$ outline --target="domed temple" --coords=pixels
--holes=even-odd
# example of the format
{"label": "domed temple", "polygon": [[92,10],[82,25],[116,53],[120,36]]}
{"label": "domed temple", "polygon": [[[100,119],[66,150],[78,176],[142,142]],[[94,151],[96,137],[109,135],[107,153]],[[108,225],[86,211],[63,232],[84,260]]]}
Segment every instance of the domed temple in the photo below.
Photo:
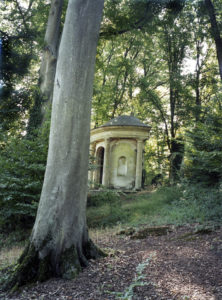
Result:
{"label": "domed temple", "polygon": [[151,127],[143,123],[138,119],[132,116],[124,116],[124,115],[113,119],[98,128],[91,130],[90,147],[90,154],[96,158],[96,163],[98,167],[94,170],[90,171],[90,180],[92,187],[96,184],[101,184],[108,188],[122,189],[129,190],[135,189],[137,190],[141,189],[142,181],[143,159],[143,153],[144,143],[148,138]]}

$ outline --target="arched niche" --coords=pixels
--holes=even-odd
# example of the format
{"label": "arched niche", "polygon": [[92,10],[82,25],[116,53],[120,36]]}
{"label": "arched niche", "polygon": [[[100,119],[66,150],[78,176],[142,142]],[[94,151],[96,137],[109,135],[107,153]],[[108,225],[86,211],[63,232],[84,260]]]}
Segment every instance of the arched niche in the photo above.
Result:
{"label": "arched niche", "polygon": [[118,163],[117,172],[117,176],[126,176],[127,174],[127,158],[125,156],[121,156],[120,158],[119,156]]}

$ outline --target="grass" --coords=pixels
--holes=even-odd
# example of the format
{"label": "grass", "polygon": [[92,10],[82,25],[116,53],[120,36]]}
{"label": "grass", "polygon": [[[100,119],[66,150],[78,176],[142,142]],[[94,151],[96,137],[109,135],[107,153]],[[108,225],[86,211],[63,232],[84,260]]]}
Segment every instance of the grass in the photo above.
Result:
{"label": "grass", "polygon": [[138,226],[142,224],[151,225],[164,225],[169,224],[182,225],[188,223],[196,223],[205,224],[211,222],[220,222],[222,218],[222,194],[217,188],[205,188],[201,186],[193,185],[188,186],[182,186],[162,187],[157,190],[138,193],[125,196],[112,203],[107,203],[105,197],[103,202],[104,203],[97,207],[89,207],[87,211],[87,220],[89,227],[94,228],[108,227],[117,225],[130,226]]}
{"label": "grass", "polygon": [[22,253],[24,246],[22,245],[20,246],[12,246],[11,249],[7,249],[5,248],[0,251],[0,270],[5,268],[10,265],[15,263]]}
{"label": "grass", "polygon": [[174,223],[173,218],[169,218],[169,214],[168,213],[171,209],[171,204],[181,196],[181,192],[179,188],[164,187],[152,192],[146,192],[129,195],[123,197],[114,205],[105,203],[98,207],[92,207],[88,208],[87,213],[87,219],[89,227],[95,228],[96,227],[103,227],[110,226],[118,224],[123,224],[127,226],[139,225],[144,223],[149,224],[156,225],[160,225],[168,223]]}
{"label": "grass", "polygon": [[171,223],[171,220],[167,218],[164,219],[162,218],[167,216],[166,212],[169,210],[169,205],[175,200],[181,196],[179,190],[174,190],[173,192],[171,188],[162,188],[158,190],[151,193],[138,195],[133,202],[130,203],[123,206],[123,209],[127,209],[130,213],[130,223],[133,224],[145,223],[161,225],[165,223]]}
{"label": "grass", "polygon": [[9,233],[0,233],[0,271],[10,265],[15,263],[21,254],[24,249],[26,240],[27,240],[30,234],[30,230],[22,230],[24,231],[18,230],[20,231],[16,231]]}

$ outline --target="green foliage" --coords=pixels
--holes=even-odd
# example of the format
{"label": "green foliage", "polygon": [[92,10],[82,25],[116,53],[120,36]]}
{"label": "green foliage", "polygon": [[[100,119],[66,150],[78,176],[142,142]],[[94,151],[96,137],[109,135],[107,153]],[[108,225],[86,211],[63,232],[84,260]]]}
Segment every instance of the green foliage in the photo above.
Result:
{"label": "green foliage", "polygon": [[220,84],[218,76],[218,68],[214,50],[211,46],[212,42],[208,29],[209,20],[201,12],[198,1],[194,3],[187,1],[144,1],[118,0],[105,2],[105,17],[102,24],[102,31],[98,49],[94,87],[93,110],[92,120],[95,127],[99,126],[109,119],[118,115],[134,113],[142,120],[148,123],[152,128],[145,156],[145,166],[150,182],[155,174],[161,174],[165,177],[170,174],[171,182],[177,182],[183,156],[183,149],[180,139],[185,140],[184,136],[187,128],[195,125],[195,122],[201,118],[206,107],[215,107],[217,101],[221,103],[221,97],[219,92]]}
{"label": "green foliage", "polygon": [[204,187],[201,185],[184,183],[176,186],[162,187],[155,191],[138,194],[133,194],[122,197],[117,207],[110,212],[110,208],[108,204],[102,204],[101,206],[93,207],[89,207],[87,211],[87,219],[89,227],[102,227],[119,225],[120,226],[137,226],[142,224],[151,225],[158,225],[173,224],[180,225],[188,223],[193,223],[197,222],[203,224],[211,222],[220,222],[222,218],[222,203],[221,188],[214,188]]}
{"label": "green foliage", "polygon": [[31,226],[34,220],[40,196],[45,169],[47,150],[47,136],[48,130],[44,129],[39,135],[28,139],[24,137],[8,138],[7,144],[3,148],[0,153],[0,224],[8,230],[14,229],[18,226]]}
{"label": "green foliage", "polygon": [[87,204],[88,208],[87,215],[87,222],[90,227],[101,227],[112,226],[112,225],[122,221],[125,217],[122,213],[122,209],[121,208],[122,206],[119,194],[115,191],[109,190],[100,190],[102,191],[95,192],[88,195],[88,199]]}
{"label": "green foliage", "polygon": [[5,34],[6,35],[2,35],[2,60],[1,77],[3,85],[0,91],[1,95],[0,108],[0,128],[5,130],[9,130],[13,123],[20,117],[24,114],[25,110],[29,108],[30,104],[30,100],[28,91],[24,86],[20,88],[15,88],[15,86],[19,81],[21,82],[24,76],[27,74],[29,65],[32,57],[30,53],[25,53],[23,48],[26,43],[21,37],[13,38]]}
{"label": "green foliage", "polygon": [[41,52],[40,50],[43,46],[45,30],[48,14],[49,4],[39,0],[33,1],[14,1],[6,0],[0,2],[0,21],[1,25],[0,32],[0,37],[2,40],[2,47],[1,60],[0,77],[2,85],[0,92],[0,128],[5,131],[9,131],[16,130],[23,125],[24,119],[26,119],[29,111],[35,98],[35,90],[38,80],[38,66],[40,59]]}
{"label": "green foliage", "polygon": [[118,203],[120,199],[119,194],[115,191],[110,190],[106,189],[102,189],[104,190],[94,191],[90,192],[88,195],[87,202],[87,206],[90,207],[96,207],[100,206],[104,204],[108,204],[111,206],[115,206],[117,202]]}
{"label": "green foliage", "polygon": [[222,123],[221,112],[208,114],[206,120],[197,124],[197,125],[193,130],[188,132],[188,140],[186,152],[186,157],[184,169],[185,175],[190,182],[195,182],[210,186],[216,185],[220,183],[222,176]]}
{"label": "green foliage", "polygon": [[172,209],[168,213],[168,217],[176,223],[188,223],[197,222],[201,223],[214,222],[220,222],[222,218],[222,199],[221,190],[217,188],[204,187],[200,184],[190,184],[184,183],[181,187],[182,196],[172,203]]}
{"label": "green foliage", "polygon": [[1,67],[0,74],[2,82],[2,86],[0,90],[1,95],[0,108],[0,127],[4,130],[8,130],[13,126],[18,126],[18,124],[14,124],[19,118],[24,117],[24,112],[30,107],[30,96],[25,82],[29,81],[25,77],[29,71],[34,54],[33,47],[34,32],[31,27],[27,25],[28,20],[31,16],[31,12],[27,10],[27,15],[24,9],[19,6],[18,2],[11,3],[11,1],[2,1],[0,4],[0,9],[2,13],[0,16],[1,27],[0,36],[2,40],[2,49],[1,58],[2,62]]}
{"label": "green foliage", "polygon": [[133,225],[144,224],[158,225],[167,224],[174,221],[167,217],[168,210],[172,210],[172,204],[175,200],[180,198],[181,194],[181,190],[177,187],[171,188],[173,187],[162,187],[155,191],[155,192],[143,194],[137,196],[131,202],[127,203],[123,206],[123,210],[129,211],[128,212],[129,217],[128,221]]}
{"label": "green foliage", "polygon": [[96,227],[113,226],[117,224],[122,224],[135,225],[147,223],[150,224],[164,224],[166,221],[166,219],[161,219],[166,216],[166,212],[172,209],[171,203],[181,196],[181,190],[176,187],[163,187],[158,190],[152,193],[136,194],[122,195],[115,205],[111,206],[105,202],[99,206],[95,207],[89,207],[87,211],[87,220],[89,227]]}

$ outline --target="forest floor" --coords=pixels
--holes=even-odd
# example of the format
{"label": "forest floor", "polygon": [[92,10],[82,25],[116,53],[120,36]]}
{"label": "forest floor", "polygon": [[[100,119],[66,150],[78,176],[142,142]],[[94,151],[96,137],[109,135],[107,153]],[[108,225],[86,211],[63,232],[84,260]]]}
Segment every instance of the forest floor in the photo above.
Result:
{"label": "forest floor", "polygon": [[112,230],[108,230],[93,232],[93,240],[110,254],[106,257],[95,261],[91,261],[88,267],[83,270],[75,280],[68,281],[59,279],[52,279],[46,282],[37,284],[23,289],[20,294],[10,296],[0,294],[0,299],[39,299],[44,300],[48,299],[97,300],[101,299],[150,300],[222,300],[222,229],[206,230],[197,230],[197,224],[177,227],[171,226],[167,229],[167,234],[159,235],[148,234],[142,239],[138,239],[126,234],[118,235]]}

